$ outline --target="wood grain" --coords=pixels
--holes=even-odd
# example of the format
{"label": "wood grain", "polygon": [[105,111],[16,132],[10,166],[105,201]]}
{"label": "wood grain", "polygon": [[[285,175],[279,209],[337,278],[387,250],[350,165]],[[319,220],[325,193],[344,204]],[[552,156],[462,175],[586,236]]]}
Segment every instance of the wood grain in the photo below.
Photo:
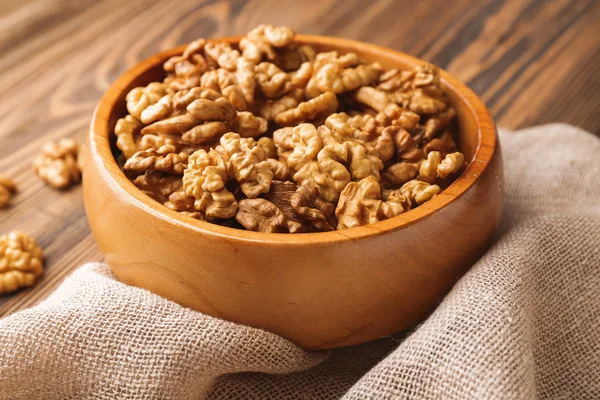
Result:
{"label": "wood grain", "polygon": [[265,22],[292,26],[303,33],[337,36],[366,41],[399,50],[436,63],[467,83],[485,100],[500,126],[515,128],[550,122],[568,122],[598,134],[600,130],[600,109],[597,98],[600,87],[600,77],[597,72],[600,61],[600,2],[589,0],[526,1],[514,0],[481,2],[472,0],[393,1],[325,0],[300,2],[291,0],[263,1],[182,1],[4,0],[0,3],[0,146],[0,170],[17,181],[20,191],[8,210],[0,210],[0,233],[18,229],[32,234],[45,250],[47,271],[35,288],[0,298],[0,315],[5,315],[36,303],[53,290],[68,273],[83,262],[102,260],[91,236],[84,211],[80,187],[64,193],[45,187],[32,173],[31,160],[44,142],[66,136],[84,139],[93,110],[102,93],[127,68],[156,52],[197,38],[242,34],[257,24]]}

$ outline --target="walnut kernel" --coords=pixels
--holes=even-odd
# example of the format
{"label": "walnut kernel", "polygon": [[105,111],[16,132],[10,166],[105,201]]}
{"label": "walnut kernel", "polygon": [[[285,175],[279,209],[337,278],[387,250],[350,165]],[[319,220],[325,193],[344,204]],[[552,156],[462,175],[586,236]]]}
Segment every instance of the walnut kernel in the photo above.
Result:
{"label": "walnut kernel", "polygon": [[0,174],[0,208],[6,207],[9,203],[13,193],[16,193],[17,187],[14,181],[6,176]]}
{"label": "walnut kernel", "polygon": [[437,173],[440,178],[444,179],[451,175],[458,173],[462,169],[464,161],[464,155],[459,152],[455,152],[447,155],[445,157],[437,167]]}
{"label": "walnut kernel", "polygon": [[413,204],[420,205],[430,200],[434,197],[439,193],[441,189],[438,185],[432,185],[426,182],[414,179],[407,182],[400,188],[400,193],[408,198]]}
{"label": "walnut kernel", "polygon": [[0,294],[3,294],[15,291],[21,288],[33,285],[34,281],[43,274],[43,256],[42,251],[33,238],[22,232],[10,232],[9,234],[0,236]]}
{"label": "walnut kernel", "polygon": [[149,149],[136,152],[131,158],[127,160],[124,166],[124,170],[129,173],[138,174],[147,171],[162,171],[175,174],[182,174],[188,157],[187,153],[177,153],[174,145],[165,145],[157,149]]}
{"label": "walnut kernel", "polygon": [[283,112],[276,116],[275,121],[282,126],[287,126],[300,124],[300,123],[314,120],[320,117],[323,118],[337,110],[339,104],[336,95],[331,92],[326,92],[308,101],[301,103],[296,107]]}
{"label": "walnut kernel", "polygon": [[58,189],[64,189],[76,183],[79,183],[81,179],[81,172],[78,165],[79,146],[75,140],[71,139],[60,139],[58,142],[45,144],[42,149],[42,153],[34,159],[33,166],[36,173],[41,179],[50,185]]}
{"label": "walnut kernel", "polygon": [[352,182],[348,184],[342,192],[335,212],[338,222],[337,229],[340,230],[373,223],[398,215],[410,209],[410,201],[406,196],[396,192],[386,192],[385,199],[382,200],[382,193],[380,185],[374,177],[370,176],[357,182]]}

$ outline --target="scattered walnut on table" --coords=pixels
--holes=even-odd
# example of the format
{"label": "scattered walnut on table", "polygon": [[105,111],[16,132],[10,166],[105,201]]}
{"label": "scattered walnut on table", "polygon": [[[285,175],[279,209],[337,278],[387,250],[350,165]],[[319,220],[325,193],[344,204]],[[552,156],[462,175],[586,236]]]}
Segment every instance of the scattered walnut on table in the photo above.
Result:
{"label": "scattered walnut on table", "polygon": [[21,232],[10,232],[9,234],[0,236],[0,294],[3,294],[15,291],[21,288],[31,286],[38,277],[42,275],[43,271],[43,256],[42,251],[33,238],[26,234]]}
{"label": "scattered walnut on table", "polygon": [[7,207],[13,194],[17,191],[17,186],[13,180],[4,175],[0,174],[0,208]]}
{"label": "scattered walnut on table", "polygon": [[37,175],[44,181],[55,188],[60,189],[65,189],[72,185],[81,181],[81,172],[78,165],[79,146],[75,140],[71,139],[61,139],[55,143],[48,143],[42,147],[42,153],[35,158],[33,162],[33,168]]}

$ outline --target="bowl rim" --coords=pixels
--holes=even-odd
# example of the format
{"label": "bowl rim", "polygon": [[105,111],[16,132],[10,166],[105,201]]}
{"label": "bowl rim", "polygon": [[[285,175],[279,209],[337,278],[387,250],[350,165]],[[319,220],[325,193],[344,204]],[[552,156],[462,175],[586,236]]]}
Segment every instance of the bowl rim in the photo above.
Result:
{"label": "bowl rim", "polygon": [[[401,229],[429,217],[445,208],[467,192],[491,165],[491,161],[497,146],[496,126],[485,104],[470,88],[444,70],[440,68],[440,76],[443,84],[452,89],[474,118],[477,126],[478,143],[472,161],[458,178],[431,200],[407,212],[391,218],[371,224],[342,230],[310,233],[264,233],[232,228],[190,218],[168,208],[146,195],[129,180],[118,166],[111,150],[110,141],[112,134],[108,128],[112,110],[122,93],[138,76],[159,64],[171,56],[181,54],[187,45],[164,50],[140,62],[118,77],[101,98],[94,112],[90,127],[89,146],[91,159],[98,165],[100,174],[112,188],[119,199],[141,209],[166,222],[195,233],[231,241],[272,245],[329,245],[343,241],[369,238]],[[297,43],[314,44],[324,47],[359,47],[373,54],[384,54],[402,58],[413,64],[419,64],[425,61],[398,51],[368,43],[341,38],[310,35],[296,35],[295,39]],[[230,36],[213,40],[237,43],[242,36]]]}

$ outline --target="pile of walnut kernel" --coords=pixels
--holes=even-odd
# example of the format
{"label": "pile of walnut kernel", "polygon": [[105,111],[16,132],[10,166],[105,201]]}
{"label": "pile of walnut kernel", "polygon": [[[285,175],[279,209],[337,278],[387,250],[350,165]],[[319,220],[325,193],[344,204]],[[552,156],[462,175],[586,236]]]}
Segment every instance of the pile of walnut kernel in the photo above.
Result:
{"label": "pile of walnut kernel", "polygon": [[128,115],[118,120],[115,127],[116,143],[122,154],[117,156],[125,173],[139,189],[165,206],[192,218],[228,226],[266,232],[316,232],[350,228],[376,222],[401,214],[431,199],[456,178],[464,167],[464,155],[457,151],[452,132],[455,112],[449,105],[436,68],[424,64],[411,71],[385,70],[377,63],[369,63],[352,53],[316,52],[311,46],[294,43],[295,32],[291,28],[262,25],[250,31],[241,41],[238,48],[224,42],[199,39],[188,46],[182,55],[173,57],[164,63],[165,80],[130,90],[126,97]]}

